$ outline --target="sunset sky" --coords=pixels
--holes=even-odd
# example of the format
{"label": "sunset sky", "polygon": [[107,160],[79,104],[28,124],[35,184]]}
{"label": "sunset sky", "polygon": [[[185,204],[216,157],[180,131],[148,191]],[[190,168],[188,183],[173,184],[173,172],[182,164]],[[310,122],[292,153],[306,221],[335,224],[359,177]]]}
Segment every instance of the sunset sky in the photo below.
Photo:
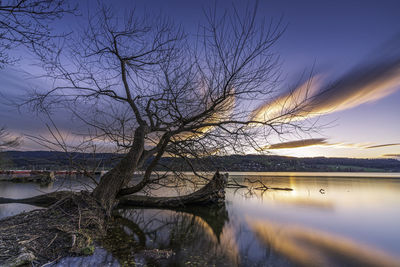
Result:
{"label": "sunset sky", "polygon": [[[315,86],[333,89],[320,100],[320,105],[315,107],[315,112],[324,115],[319,118],[319,125],[325,125],[316,133],[304,135],[302,139],[286,139],[276,140],[277,144],[270,146],[267,150],[275,154],[303,157],[325,156],[330,157],[355,157],[364,158],[387,157],[400,158],[400,21],[399,16],[400,0],[367,0],[361,1],[339,0],[334,1],[322,0],[306,0],[302,1],[288,0],[260,0],[259,5],[259,14],[278,19],[283,16],[283,23],[287,25],[287,29],[274,48],[280,56],[285,84],[294,84],[305,70],[309,72],[312,68],[316,78]],[[146,9],[167,14],[183,25],[187,32],[196,32],[198,22],[203,19],[202,8],[214,5],[214,1],[162,0],[139,0],[139,1],[116,1],[115,7],[122,9],[134,2],[139,11]],[[29,56],[23,52],[14,52],[22,58],[16,65],[0,70],[0,92],[7,98],[23,95],[25,90],[35,85],[38,81],[26,78],[25,72],[31,73],[36,71]],[[45,130],[43,122],[33,114],[19,113],[3,99],[0,103],[1,125],[6,125],[13,135],[36,134]],[[68,30],[78,26],[79,19],[69,17],[58,23],[59,29]],[[26,139],[20,150],[37,150],[42,149]],[[68,125],[72,123],[61,114],[56,114],[55,119],[58,123]],[[96,1],[79,1],[80,5],[85,8],[92,6]],[[231,1],[217,1],[217,7],[230,7]],[[236,1],[240,7],[244,1]],[[334,83],[339,80],[344,82],[338,84]]]}

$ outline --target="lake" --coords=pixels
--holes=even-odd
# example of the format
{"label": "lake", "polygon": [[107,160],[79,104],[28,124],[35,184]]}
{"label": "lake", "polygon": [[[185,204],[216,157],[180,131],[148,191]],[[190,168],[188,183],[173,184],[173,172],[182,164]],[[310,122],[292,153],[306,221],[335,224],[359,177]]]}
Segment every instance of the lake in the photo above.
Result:
{"label": "lake", "polygon": [[[118,261],[129,265],[129,261],[151,265],[152,261],[146,256],[147,251],[157,248],[174,256],[167,258],[161,258],[157,262],[164,266],[357,266],[400,266],[400,173],[383,174],[375,173],[230,173],[230,177],[251,187],[246,189],[228,188],[226,192],[226,203],[224,207],[210,209],[205,207],[199,207],[177,211],[153,209],[122,209],[118,211],[120,227],[111,231],[110,241],[107,250],[98,248],[93,256],[63,259],[57,266],[77,266],[98,265],[119,266]],[[44,187],[34,184],[15,184],[7,182],[0,182],[0,197],[26,197],[65,188],[76,190],[87,186],[76,181],[59,179],[52,185]],[[31,206],[19,204],[2,204],[0,208],[0,218],[35,209]],[[244,179],[254,181],[258,180],[270,187],[286,187],[293,191],[273,190],[256,190],[254,184]]]}

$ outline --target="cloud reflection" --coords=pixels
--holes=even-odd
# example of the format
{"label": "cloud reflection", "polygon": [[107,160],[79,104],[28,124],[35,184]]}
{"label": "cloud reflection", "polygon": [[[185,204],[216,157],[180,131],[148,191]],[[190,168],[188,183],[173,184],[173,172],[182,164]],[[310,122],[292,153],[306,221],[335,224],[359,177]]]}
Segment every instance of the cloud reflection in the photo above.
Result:
{"label": "cloud reflection", "polygon": [[346,238],[301,226],[287,225],[278,224],[267,221],[260,221],[247,219],[251,229],[263,244],[286,256],[297,265],[304,266],[396,266],[400,266],[400,259],[374,248],[358,243]]}

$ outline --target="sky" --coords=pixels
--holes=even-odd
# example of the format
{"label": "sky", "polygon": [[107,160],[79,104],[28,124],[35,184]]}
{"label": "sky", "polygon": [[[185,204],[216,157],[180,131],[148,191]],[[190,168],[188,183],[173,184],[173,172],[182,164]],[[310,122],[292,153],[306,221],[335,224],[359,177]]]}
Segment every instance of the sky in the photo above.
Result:
{"label": "sky", "polygon": [[[395,65],[389,72],[385,72],[380,75],[376,74],[384,64],[400,54],[389,41],[400,35],[400,22],[398,15],[400,4],[399,0],[361,1],[338,0],[334,1],[322,0],[259,0],[258,14],[278,20],[282,17],[286,30],[274,48],[280,56],[283,74],[288,83],[295,82],[303,72],[313,70],[320,83],[322,88],[327,88],[338,79],[347,81],[331,89],[324,99],[320,99],[321,103],[335,102],[335,106],[318,119],[319,125],[324,125],[317,133],[295,138],[277,139],[275,144],[266,149],[273,154],[303,157],[325,156],[330,157],[351,157],[366,158],[387,157],[400,158],[400,105],[399,66]],[[113,2],[114,8],[122,10],[134,2],[138,11],[163,12],[185,27],[187,32],[195,32],[197,25],[203,18],[203,8],[214,6],[214,1],[162,0],[150,0],[124,1],[120,0]],[[23,59],[15,65],[0,70],[0,92],[5,96],[16,96],[25,94],[25,90],[39,82],[28,78],[23,72],[34,72],[35,67],[31,66],[31,57],[23,52],[18,51]],[[33,114],[24,112],[19,113],[3,99],[0,103],[1,125],[6,125],[12,134],[17,135],[42,133],[46,131],[43,121]],[[81,18],[67,17],[55,26],[60,30],[71,30],[78,26]],[[73,128],[76,123],[67,119],[61,114],[55,114],[55,121]],[[42,149],[26,139],[20,150]],[[233,2],[221,0],[216,3],[217,8],[229,8]],[[78,1],[81,7],[90,9],[97,1]],[[243,6],[245,1],[234,1],[239,7]],[[367,87],[372,83],[376,83],[374,88]],[[316,112],[322,110],[315,107]]]}

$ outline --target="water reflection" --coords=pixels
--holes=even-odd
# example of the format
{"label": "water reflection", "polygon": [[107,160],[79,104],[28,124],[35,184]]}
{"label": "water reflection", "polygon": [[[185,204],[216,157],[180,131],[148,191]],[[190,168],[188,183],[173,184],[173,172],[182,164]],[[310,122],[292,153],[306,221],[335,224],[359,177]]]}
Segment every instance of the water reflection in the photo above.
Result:
{"label": "water reflection", "polygon": [[[274,266],[292,266],[288,259],[272,249],[268,249],[256,240],[250,228],[239,220],[231,221],[228,211],[225,206],[212,208],[200,207],[176,211],[153,209],[122,209],[118,211],[116,223],[105,240],[105,247],[109,250],[123,263],[140,262],[144,264],[167,266],[263,266],[269,265]],[[154,253],[162,255],[158,256],[150,252],[159,249]],[[164,257],[163,253],[167,253],[169,257]]]}
{"label": "water reflection", "polygon": [[[43,185],[39,183],[18,183],[7,181],[0,181],[0,197],[11,198],[27,198],[46,193],[53,192],[59,190],[73,190],[77,191],[82,190],[92,190],[91,181],[83,176],[78,176],[75,175],[71,176],[57,176],[56,181],[46,185]],[[39,207],[23,204],[0,204],[0,219],[5,217],[12,216],[18,214],[22,212],[34,210],[39,208]]]}
{"label": "water reflection", "polygon": [[[145,259],[146,264],[154,264],[153,259],[165,266],[181,266],[188,264],[195,266],[237,266],[239,263],[239,255],[232,228],[228,226],[229,218],[225,206],[221,207],[209,208],[199,207],[195,209],[187,209],[179,211],[152,209],[122,209],[118,211],[119,216],[116,221],[116,224],[109,234],[113,236],[106,239],[108,249],[114,250],[114,255],[122,262],[131,262]],[[126,244],[129,243],[122,251],[121,249],[121,241]],[[115,237],[116,244],[110,244],[111,238]],[[164,256],[166,252],[168,257]],[[155,253],[148,253],[152,251]]]}
{"label": "water reflection", "polygon": [[271,246],[274,250],[284,255],[300,266],[394,266],[400,266],[400,259],[394,257],[382,251],[355,242],[347,238],[337,236],[301,226],[275,224],[268,221],[258,221],[249,219],[248,222],[258,239],[267,246]]}
{"label": "water reflection", "polygon": [[313,262],[318,266],[366,265],[371,266],[400,266],[400,261],[396,255],[400,255],[400,233],[397,228],[400,223],[400,215],[397,210],[400,202],[400,179],[365,179],[345,178],[289,177],[285,179],[272,177],[264,177],[263,182],[271,186],[292,187],[294,191],[270,191],[262,192],[255,190],[248,198],[248,192],[241,190],[228,194],[232,204],[228,209],[231,215],[240,213],[247,218],[244,224],[249,226],[254,237],[258,239],[264,246],[286,256],[297,264],[304,265],[309,265]]}
{"label": "water reflection", "polygon": [[[269,187],[289,187],[294,191],[227,189],[226,205],[218,209],[200,208],[185,209],[175,211],[154,209],[119,209],[116,221],[105,246],[122,264],[136,262],[150,265],[159,263],[163,266],[205,266],[209,265],[226,266],[286,266],[307,265],[350,266],[354,265],[385,266],[400,266],[396,255],[400,255],[400,233],[398,229],[400,218],[398,207],[400,203],[400,179],[379,179],[343,177],[339,178],[323,177],[279,177],[258,175],[250,179],[260,179]],[[25,197],[60,188],[57,180],[54,188],[40,188],[36,185],[0,183],[0,197]],[[9,206],[0,204],[0,216],[14,214],[23,208],[13,204]],[[115,264],[115,258],[105,255],[99,262]],[[230,176],[241,181],[247,176]]]}

